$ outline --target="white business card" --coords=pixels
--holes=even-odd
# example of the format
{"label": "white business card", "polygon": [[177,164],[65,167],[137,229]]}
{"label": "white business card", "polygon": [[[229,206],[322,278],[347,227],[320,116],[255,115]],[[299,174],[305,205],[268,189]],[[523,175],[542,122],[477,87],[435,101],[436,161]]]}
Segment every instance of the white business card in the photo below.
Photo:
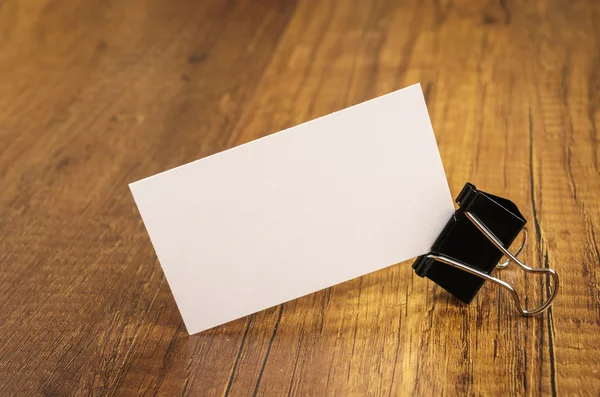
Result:
{"label": "white business card", "polygon": [[409,87],[133,183],[130,187],[188,331],[192,334],[392,265],[427,252],[453,212],[454,207],[420,85]]}

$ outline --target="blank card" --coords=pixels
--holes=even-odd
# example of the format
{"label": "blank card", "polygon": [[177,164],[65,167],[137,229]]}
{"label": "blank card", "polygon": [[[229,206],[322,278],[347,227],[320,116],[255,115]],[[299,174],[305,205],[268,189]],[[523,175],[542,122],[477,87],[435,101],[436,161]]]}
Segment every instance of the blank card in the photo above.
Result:
{"label": "blank card", "polygon": [[188,331],[192,334],[343,282],[426,253],[454,211],[453,203],[420,86],[409,87],[136,182],[129,185]]}

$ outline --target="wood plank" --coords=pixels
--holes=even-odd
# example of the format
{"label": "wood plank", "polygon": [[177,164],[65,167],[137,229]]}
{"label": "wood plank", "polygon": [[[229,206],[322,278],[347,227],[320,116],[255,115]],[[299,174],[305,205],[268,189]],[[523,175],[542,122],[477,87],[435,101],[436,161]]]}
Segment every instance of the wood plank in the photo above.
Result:
{"label": "wood plank", "polygon": [[[600,117],[600,4],[593,1],[391,1],[203,1],[59,2],[0,2],[0,319],[0,395],[298,395],[455,395],[459,394],[596,395],[600,389],[600,292],[599,288],[600,188],[598,132]],[[188,336],[127,188],[127,183],[421,81],[453,194],[467,181],[516,202],[529,222],[530,241],[522,259],[535,267],[553,267],[561,274],[561,293],[548,313],[534,318],[520,317],[506,294],[487,284],[470,306],[461,305],[433,283],[415,276],[408,261],[196,335]],[[550,292],[542,281],[508,269],[500,277],[514,283],[533,306]]]}
{"label": "wood plank", "polygon": [[[113,393],[131,366],[132,355],[140,342],[160,341],[181,333],[180,320],[172,297],[163,293],[167,287],[128,190],[127,183],[222,149],[242,104],[248,102],[285,24],[293,11],[294,3],[256,5],[251,0],[230,5],[219,2],[186,2],[174,5],[164,1],[112,4],[108,9],[100,2],[91,5],[46,3],[31,11],[14,2],[3,5],[0,25],[9,20],[25,21],[33,15],[39,15],[34,29],[44,30],[41,40],[55,40],[50,47],[40,44],[32,27],[8,31],[11,37],[25,37],[32,48],[19,49],[17,41],[7,50],[2,70],[8,72],[6,98],[14,98],[2,122],[2,186],[9,186],[2,194],[1,282],[0,339],[0,395],[22,391],[29,394]],[[169,312],[175,315],[175,327],[151,337],[146,322],[152,302],[163,296]],[[39,52],[23,70],[17,68],[23,61],[22,54]],[[21,82],[35,76],[29,85]],[[87,55],[90,45],[97,51]]]}

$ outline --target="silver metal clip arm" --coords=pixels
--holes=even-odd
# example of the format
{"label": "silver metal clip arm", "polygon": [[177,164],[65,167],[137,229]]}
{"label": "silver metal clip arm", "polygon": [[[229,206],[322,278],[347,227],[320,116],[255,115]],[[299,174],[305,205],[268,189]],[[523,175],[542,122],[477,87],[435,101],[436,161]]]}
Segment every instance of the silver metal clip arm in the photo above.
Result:
{"label": "silver metal clip arm", "polygon": [[[513,255],[516,257],[520,254],[526,245],[528,240],[528,234],[527,229],[523,229],[522,234],[523,232],[523,239],[520,246],[518,248]],[[496,269],[501,270],[507,268],[511,261],[512,260],[508,259],[507,260],[497,264]]]}
{"label": "silver metal clip arm", "polygon": [[479,270],[473,268],[466,264],[443,255],[429,254],[428,258],[444,263],[494,283],[504,288],[510,292],[520,313],[524,316],[532,316],[541,313],[547,309],[555,298],[559,289],[559,279],[558,275],[553,269],[545,268],[534,269],[527,266],[516,257],[525,245],[526,239],[514,255],[505,248],[502,243],[475,215],[470,212],[464,213],[470,221],[508,258],[508,261],[502,263],[502,268],[506,267],[511,260],[518,265],[526,272],[550,275],[554,281],[554,288],[550,296],[542,305],[537,308],[529,310],[525,309],[521,303],[520,297],[514,288],[508,283]]}

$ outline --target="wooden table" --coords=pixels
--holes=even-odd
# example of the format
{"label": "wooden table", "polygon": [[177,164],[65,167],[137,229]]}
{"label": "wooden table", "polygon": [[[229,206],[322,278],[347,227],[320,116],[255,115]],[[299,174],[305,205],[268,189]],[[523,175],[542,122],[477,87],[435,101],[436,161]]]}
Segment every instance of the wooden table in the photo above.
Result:
{"label": "wooden table", "polygon": [[[0,1],[0,395],[196,395],[207,396],[426,395],[597,395],[600,390],[600,133],[600,2],[590,1],[373,1],[243,0],[21,1]],[[407,262],[189,337],[126,184],[131,182],[420,81],[423,87],[453,195],[467,182],[516,202],[528,220],[531,239],[522,257],[530,266],[556,268],[562,279],[561,293],[548,313],[531,319],[519,316],[506,292],[487,284],[470,306],[462,305],[430,281],[417,277]],[[536,305],[548,292],[542,280],[508,269],[502,274]]]}

